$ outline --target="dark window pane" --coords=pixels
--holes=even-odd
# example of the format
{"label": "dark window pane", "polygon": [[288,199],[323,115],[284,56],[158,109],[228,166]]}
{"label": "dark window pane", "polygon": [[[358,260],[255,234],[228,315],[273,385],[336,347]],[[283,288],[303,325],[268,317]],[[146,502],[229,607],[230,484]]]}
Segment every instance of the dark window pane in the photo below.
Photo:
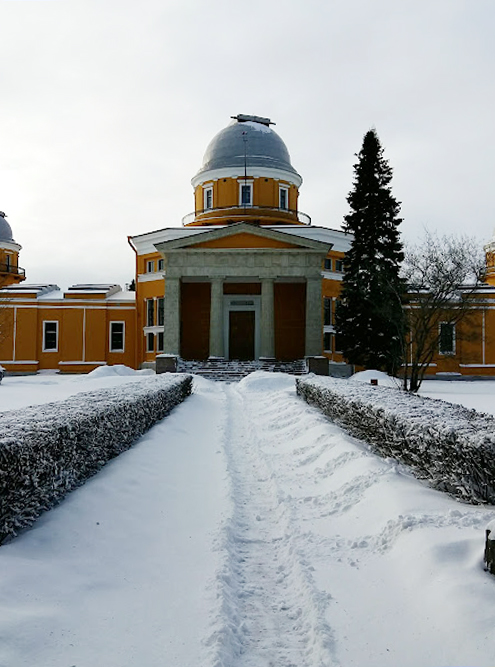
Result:
{"label": "dark window pane", "polygon": [[157,323],[160,327],[164,325],[164,298],[162,297],[163,298],[158,298],[158,308],[157,319]]}
{"label": "dark window pane", "polygon": [[331,299],[327,297],[324,297],[324,325],[331,325]]}
{"label": "dark window pane", "polygon": [[57,338],[57,322],[44,322],[44,350],[57,350],[58,343]]}
{"label": "dark window pane", "polygon": [[250,205],[251,203],[251,186],[249,185],[242,185],[241,188],[241,203],[244,205]]}
{"label": "dark window pane", "polygon": [[447,323],[440,323],[440,353],[445,354],[450,354],[454,352],[454,325]]}
{"label": "dark window pane", "polygon": [[120,322],[111,322],[111,336],[110,347],[111,351],[124,351],[124,323]]}
{"label": "dark window pane", "polygon": [[152,299],[148,299],[147,302],[147,326],[154,326],[154,300]]}

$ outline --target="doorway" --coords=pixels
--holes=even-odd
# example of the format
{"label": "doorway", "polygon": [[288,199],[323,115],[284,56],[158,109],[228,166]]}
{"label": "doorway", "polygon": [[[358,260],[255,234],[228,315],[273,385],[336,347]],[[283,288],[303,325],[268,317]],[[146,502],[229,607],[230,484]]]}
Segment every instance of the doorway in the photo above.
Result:
{"label": "doorway", "polygon": [[229,312],[229,358],[233,360],[249,361],[255,359],[255,314],[254,310],[247,311],[237,310],[233,310]]}

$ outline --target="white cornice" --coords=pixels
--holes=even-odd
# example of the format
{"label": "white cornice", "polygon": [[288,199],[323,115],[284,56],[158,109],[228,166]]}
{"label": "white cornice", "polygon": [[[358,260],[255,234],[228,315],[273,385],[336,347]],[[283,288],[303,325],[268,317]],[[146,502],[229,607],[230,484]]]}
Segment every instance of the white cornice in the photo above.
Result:
{"label": "white cornice", "polygon": [[[264,167],[247,167],[247,178],[255,178],[266,177],[274,179],[286,181],[298,187],[302,185],[302,178],[296,173],[279,169]],[[242,178],[244,175],[244,166],[240,167],[228,167],[201,172],[192,178],[191,183],[194,188],[208,181],[217,180],[225,178]]]}
{"label": "white cornice", "polygon": [[18,252],[22,249],[22,246],[13,241],[0,240],[0,248],[13,251]]}

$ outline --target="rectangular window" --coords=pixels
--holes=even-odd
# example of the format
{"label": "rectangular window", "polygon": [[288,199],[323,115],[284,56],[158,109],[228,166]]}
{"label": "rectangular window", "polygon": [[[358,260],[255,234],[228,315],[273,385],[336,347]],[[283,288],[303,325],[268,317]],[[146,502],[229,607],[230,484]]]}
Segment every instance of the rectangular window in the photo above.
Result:
{"label": "rectangular window", "polygon": [[252,205],[252,186],[253,185],[250,184],[246,185],[241,185],[241,205],[248,206]]}
{"label": "rectangular window", "polygon": [[332,305],[331,298],[325,297],[324,298],[324,325],[328,326],[332,324]]}
{"label": "rectangular window", "polygon": [[439,352],[444,355],[451,354],[455,354],[455,325],[450,323],[442,322],[439,326]]}
{"label": "rectangular window", "polygon": [[154,333],[149,332],[146,337],[147,341],[147,352],[151,353],[154,352],[154,345],[155,337]]}
{"label": "rectangular window", "polygon": [[158,326],[164,326],[164,298],[160,296],[157,300],[157,322]]}
{"label": "rectangular window", "polygon": [[213,188],[211,187],[207,187],[209,188],[205,188],[203,192],[204,196],[204,210],[208,210],[213,208]]}
{"label": "rectangular window", "polygon": [[331,271],[332,269],[332,261],[330,258],[326,258],[324,261],[324,270]]}
{"label": "rectangular window", "polygon": [[43,351],[58,351],[58,321],[43,321]]}
{"label": "rectangular window", "polygon": [[148,260],[146,264],[146,272],[149,273],[153,273],[155,270],[155,264],[154,260]]}
{"label": "rectangular window", "polygon": [[334,348],[335,352],[337,352],[341,353],[343,348],[342,334],[335,334],[334,337]]}
{"label": "rectangular window", "polygon": [[344,270],[344,264],[343,260],[335,260],[335,271],[338,272],[343,272]]}
{"label": "rectangular window", "polygon": [[332,334],[328,332],[324,332],[324,351],[329,352],[333,351],[332,350],[331,344]]}
{"label": "rectangular window", "polygon": [[155,308],[154,303],[154,299],[147,299],[146,302],[147,313],[146,318],[146,326],[154,326],[154,314]]}
{"label": "rectangular window", "polygon": [[279,205],[280,209],[284,210],[288,210],[288,188],[286,187],[280,186],[279,191]]}
{"label": "rectangular window", "polygon": [[163,258],[158,260],[158,271],[163,271],[164,269],[164,260]]}
{"label": "rectangular window", "polygon": [[125,323],[113,321],[114,322],[110,322],[110,352],[124,352],[125,328]]}
{"label": "rectangular window", "polygon": [[157,338],[157,351],[159,352],[163,352],[164,350],[164,334],[163,332],[159,332]]}

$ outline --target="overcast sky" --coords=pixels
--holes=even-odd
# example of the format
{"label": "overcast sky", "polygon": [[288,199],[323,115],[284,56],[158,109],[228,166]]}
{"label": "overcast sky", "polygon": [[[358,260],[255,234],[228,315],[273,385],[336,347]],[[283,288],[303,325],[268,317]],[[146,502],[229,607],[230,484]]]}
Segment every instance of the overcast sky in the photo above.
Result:
{"label": "overcast sky", "polygon": [[494,225],[495,128],[494,55],[495,3],[491,0],[251,0],[245,3],[219,0],[0,0],[0,210],[6,211],[16,239],[23,247],[20,264],[26,268],[28,282],[53,282],[63,287],[79,282],[129,282],[134,275],[134,257],[126,236],[181,225],[181,218],[194,208],[190,180],[199,168],[208,142],[239,112],[270,117],[289,150],[293,165],[303,177],[299,208],[311,216],[314,224],[338,229],[347,210],[346,196],[352,185],[354,161],[366,130],[375,127],[394,172],[393,193],[402,203],[404,241],[412,241],[422,235],[425,226],[440,233],[469,233],[485,243],[492,235]]}

